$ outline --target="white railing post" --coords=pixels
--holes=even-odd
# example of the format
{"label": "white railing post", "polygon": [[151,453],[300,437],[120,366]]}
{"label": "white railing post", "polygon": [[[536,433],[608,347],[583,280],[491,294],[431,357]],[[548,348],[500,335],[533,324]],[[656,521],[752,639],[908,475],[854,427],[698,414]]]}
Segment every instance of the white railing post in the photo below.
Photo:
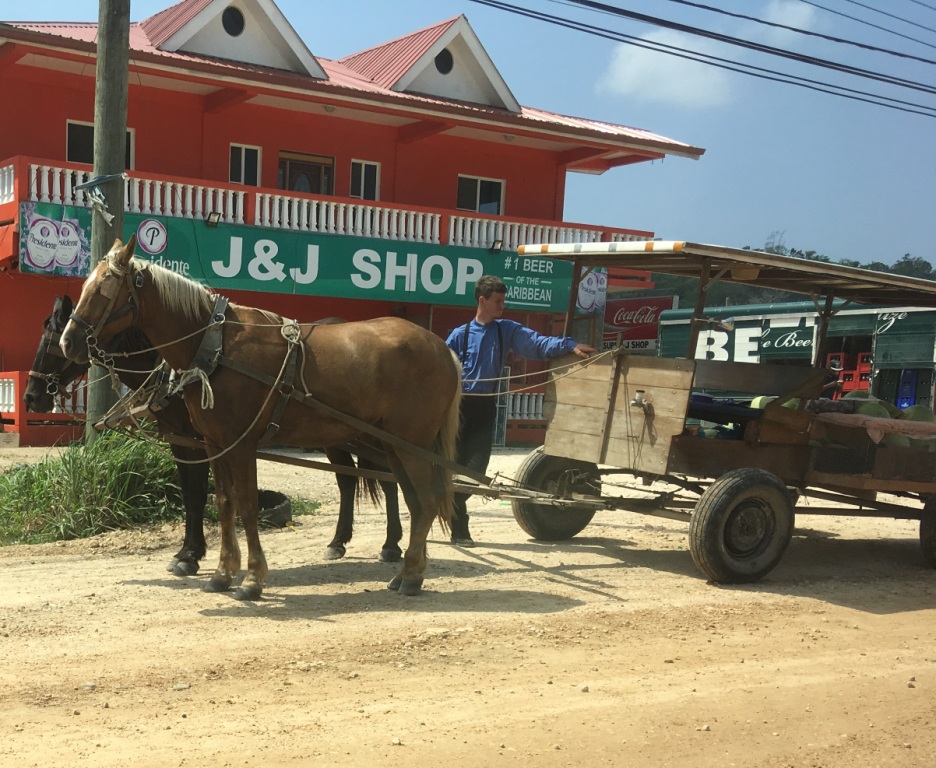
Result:
{"label": "white railing post", "polygon": [[0,203],[7,203],[14,200],[14,178],[15,166],[11,165],[0,168]]}

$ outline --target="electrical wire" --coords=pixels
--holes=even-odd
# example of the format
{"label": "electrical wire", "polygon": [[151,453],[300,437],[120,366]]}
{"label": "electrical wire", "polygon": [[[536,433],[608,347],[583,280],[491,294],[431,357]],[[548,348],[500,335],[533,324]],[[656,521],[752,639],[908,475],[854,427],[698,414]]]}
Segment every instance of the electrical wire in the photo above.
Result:
{"label": "electrical wire", "polygon": [[741,19],[763,25],[790,31],[806,36],[814,37],[837,43],[856,47],[870,51],[913,60],[932,65],[936,65],[936,60],[919,57],[914,55],[859,42],[766,20],[744,14],[732,12],[688,0],[668,0],[671,2],[735,18]]}
{"label": "electrical wire", "polygon": [[929,4],[920,0],[907,0],[930,10],[936,11],[936,6],[929,5]]}
{"label": "electrical wire", "polygon": [[861,68],[794,52],[768,45],[747,40],[685,24],[618,8],[596,0],[567,0],[567,2],[589,9],[609,12],[614,15],[668,29],[717,41],[799,62],[808,64],[911,89],[936,94],[936,87],[894,76],[874,72]]}
{"label": "electrical wire", "polygon": [[931,32],[936,33],[936,31],[932,28],[879,9],[861,2],[858,0],[844,0],[844,1],[871,11],[902,22],[911,26]]}
{"label": "electrical wire", "polygon": [[[469,0],[475,3],[622,43],[663,53],[770,81],[793,85],[815,91],[861,102],[928,117],[936,117],[936,107],[903,100],[780,72],[677,47],[651,41],[622,33],[615,32],[574,20],[516,6],[502,0]],[[612,12],[619,10],[600,3],[589,3],[585,0],[563,0],[564,3],[584,4],[602,6],[601,11],[608,9]],[[915,83],[915,89],[933,93],[936,89]],[[898,84],[885,76],[871,78]],[[797,60],[809,63],[809,56]],[[687,31],[695,28],[678,25]]]}
{"label": "electrical wire", "polygon": [[936,45],[927,42],[919,39],[873,23],[845,13],[824,6],[810,0],[799,0],[801,2],[824,11],[828,13],[842,17],[904,39],[932,48],[936,49]]}

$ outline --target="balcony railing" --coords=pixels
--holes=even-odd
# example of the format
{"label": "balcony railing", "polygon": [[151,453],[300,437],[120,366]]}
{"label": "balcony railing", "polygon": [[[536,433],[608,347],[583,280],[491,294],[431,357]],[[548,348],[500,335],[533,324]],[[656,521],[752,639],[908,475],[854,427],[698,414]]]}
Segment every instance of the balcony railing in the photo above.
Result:
{"label": "balcony railing", "polygon": [[[130,171],[124,183],[124,210],[135,214],[195,219],[205,219],[210,212],[220,213],[223,222],[322,234],[487,248],[499,239],[506,250],[516,250],[521,243],[541,242],[549,243],[644,240],[652,238],[652,232],[560,222],[516,219],[500,216],[474,215],[442,209],[305,194],[188,179],[173,178]],[[27,201],[83,207],[90,205],[86,193],[75,188],[91,179],[92,173],[87,167],[17,157],[0,164],[0,203]]]}

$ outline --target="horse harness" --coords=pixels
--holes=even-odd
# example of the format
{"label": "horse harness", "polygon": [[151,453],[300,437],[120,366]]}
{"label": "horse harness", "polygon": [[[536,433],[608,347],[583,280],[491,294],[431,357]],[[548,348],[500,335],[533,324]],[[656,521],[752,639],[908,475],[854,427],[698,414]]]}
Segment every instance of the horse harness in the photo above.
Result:
{"label": "horse harness", "polygon": [[[203,406],[213,407],[213,395],[206,395],[210,390],[209,377],[221,366],[240,373],[268,386],[279,395],[269,422],[258,443],[261,446],[269,444],[280,429],[282,414],[290,400],[295,400],[377,439],[466,476],[482,484],[490,484],[491,480],[485,475],[458,464],[355,417],[331,407],[294,385],[297,363],[302,342],[298,321],[282,318],[281,333],[288,346],[285,358],[278,375],[274,377],[223,355],[223,326],[229,302],[225,297],[216,296],[211,318],[193,359],[192,368],[182,371],[173,371],[171,375],[172,384],[168,387],[152,387],[152,394],[146,402],[124,415],[134,421],[135,414],[147,411],[153,413],[162,409],[169,398],[178,394],[184,386],[199,379],[203,386]],[[88,332],[90,352],[92,335],[128,311],[133,311],[136,318],[136,289],[143,287],[144,275],[137,268],[132,275],[128,272],[122,275],[109,271],[106,277],[126,277],[131,294],[126,305],[110,316],[105,313],[95,328],[73,312],[70,316]],[[112,309],[118,292],[112,289],[108,291],[110,302],[108,311]],[[94,426],[111,426],[110,420]],[[159,400],[154,399],[161,388]],[[109,370],[113,367],[103,360]]]}

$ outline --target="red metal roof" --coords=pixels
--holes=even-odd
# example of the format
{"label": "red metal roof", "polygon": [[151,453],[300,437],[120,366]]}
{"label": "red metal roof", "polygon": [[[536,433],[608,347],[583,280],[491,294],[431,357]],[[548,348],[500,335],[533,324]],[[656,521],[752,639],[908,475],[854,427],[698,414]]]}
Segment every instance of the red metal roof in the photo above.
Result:
{"label": "red metal roof", "polygon": [[177,4],[142,21],[138,24],[146,34],[152,46],[157,47],[161,45],[212,2],[214,0],[182,0]]}
{"label": "red metal roof", "polygon": [[430,47],[456,22],[462,17],[458,16],[388,42],[342,58],[338,62],[361,74],[384,88],[391,88]]}
{"label": "red metal roof", "polygon": [[[612,145],[626,143],[633,148],[697,158],[704,153],[703,149],[640,129],[599,121],[563,115],[531,107],[522,107],[519,115],[504,109],[450,99],[392,91],[391,87],[434,42],[463,16],[456,17],[389,42],[337,60],[317,59],[328,76],[327,80],[263,66],[183,52],[162,51],[156,45],[167,40],[212,0],[183,0],[175,5],[145,20],[130,25],[130,43],[132,65],[145,66],[147,58],[176,62],[181,69],[188,67],[197,74],[215,77],[238,77],[254,81],[258,87],[273,84],[303,92],[338,98],[350,96],[371,97],[386,106],[412,110],[416,106],[443,111],[450,118],[466,117],[473,122],[480,120],[499,123],[497,130],[561,133],[582,142],[605,141]],[[97,23],[41,22],[5,22],[7,32],[0,35],[11,38],[10,29],[92,44],[96,42]],[[37,42],[31,34],[26,42]],[[608,146],[607,151],[612,152],[619,147]]]}

